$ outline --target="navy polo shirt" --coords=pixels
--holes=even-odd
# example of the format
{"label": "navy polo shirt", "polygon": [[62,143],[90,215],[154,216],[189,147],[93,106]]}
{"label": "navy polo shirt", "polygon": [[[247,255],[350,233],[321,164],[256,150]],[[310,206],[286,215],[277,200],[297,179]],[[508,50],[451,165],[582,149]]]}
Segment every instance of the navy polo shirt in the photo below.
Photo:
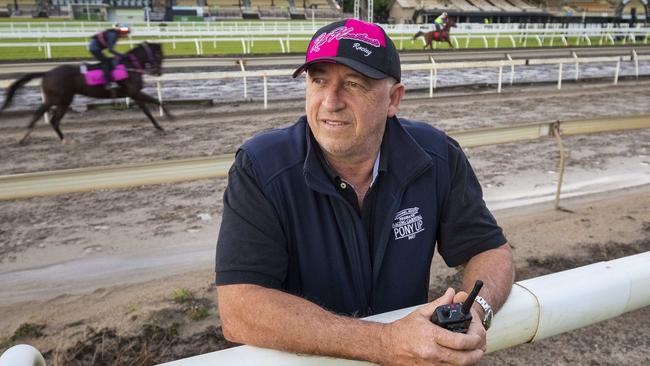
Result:
{"label": "navy polo shirt", "polygon": [[440,131],[426,124],[395,118],[388,119],[382,143],[378,174],[367,195],[363,208],[346,199],[335,174],[326,164],[303,116],[292,127],[263,133],[246,142],[237,152],[224,196],[224,208],[216,255],[216,285],[253,284],[281,290],[308,299],[334,312],[356,316],[365,316],[420,304],[427,301],[430,265],[436,244],[448,266],[461,265],[480,252],[498,247],[506,242],[501,229],[485,205],[479,183],[466,157],[457,143]]}

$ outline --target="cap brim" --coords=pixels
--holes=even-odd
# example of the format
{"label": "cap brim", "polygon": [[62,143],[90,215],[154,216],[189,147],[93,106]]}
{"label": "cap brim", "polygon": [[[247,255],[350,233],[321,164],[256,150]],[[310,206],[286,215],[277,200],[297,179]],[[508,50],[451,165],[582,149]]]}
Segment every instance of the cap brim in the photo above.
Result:
{"label": "cap brim", "polygon": [[344,65],[348,67],[361,74],[373,79],[383,79],[388,77],[388,75],[369,66],[357,61],[348,58],[340,57],[323,57],[305,63],[295,70],[293,74],[293,78],[295,78],[303,72],[311,65],[316,63],[325,62],[332,62]]}

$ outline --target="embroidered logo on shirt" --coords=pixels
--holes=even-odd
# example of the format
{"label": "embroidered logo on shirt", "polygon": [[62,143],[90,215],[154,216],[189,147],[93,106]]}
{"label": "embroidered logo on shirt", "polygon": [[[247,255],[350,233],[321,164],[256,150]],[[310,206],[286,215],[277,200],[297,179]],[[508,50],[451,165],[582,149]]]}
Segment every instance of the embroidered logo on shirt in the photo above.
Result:
{"label": "embroidered logo on shirt", "polygon": [[423,219],[419,212],[419,207],[412,207],[414,208],[409,208],[399,211],[396,215],[392,226],[396,240],[406,238],[411,239],[415,238],[418,233],[424,231],[423,223]]}

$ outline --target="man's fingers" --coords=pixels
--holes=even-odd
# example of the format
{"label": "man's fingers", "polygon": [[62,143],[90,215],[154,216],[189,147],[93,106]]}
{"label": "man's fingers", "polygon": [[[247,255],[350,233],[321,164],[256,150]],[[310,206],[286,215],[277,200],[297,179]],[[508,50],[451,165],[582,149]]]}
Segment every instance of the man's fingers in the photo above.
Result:
{"label": "man's fingers", "polygon": [[484,354],[484,351],[480,349],[467,350],[461,351],[452,349],[438,345],[438,353],[436,357],[436,364],[449,365],[475,365],[479,363]]}
{"label": "man's fingers", "polygon": [[428,317],[432,316],[438,306],[445,304],[450,304],[453,300],[455,292],[452,288],[448,288],[442,296],[435,300],[419,308],[418,311],[421,315]]}
{"label": "man's fingers", "polygon": [[448,348],[458,350],[468,350],[481,349],[484,345],[483,339],[486,338],[477,331],[468,332],[467,334],[457,333],[452,332],[445,329],[441,329],[436,336],[435,343]]}

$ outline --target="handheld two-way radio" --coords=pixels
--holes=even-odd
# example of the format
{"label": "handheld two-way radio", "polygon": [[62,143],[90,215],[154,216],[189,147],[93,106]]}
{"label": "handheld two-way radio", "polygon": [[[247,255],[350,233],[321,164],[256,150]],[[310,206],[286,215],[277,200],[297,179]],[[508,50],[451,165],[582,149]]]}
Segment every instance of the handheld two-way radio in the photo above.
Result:
{"label": "handheld two-way radio", "polygon": [[439,306],[432,315],[431,320],[433,323],[454,332],[466,333],[470,325],[472,318],[470,311],[472,305],[483,285],[482,280],[477,280],[472,290],[464,303],[453,303]]}

